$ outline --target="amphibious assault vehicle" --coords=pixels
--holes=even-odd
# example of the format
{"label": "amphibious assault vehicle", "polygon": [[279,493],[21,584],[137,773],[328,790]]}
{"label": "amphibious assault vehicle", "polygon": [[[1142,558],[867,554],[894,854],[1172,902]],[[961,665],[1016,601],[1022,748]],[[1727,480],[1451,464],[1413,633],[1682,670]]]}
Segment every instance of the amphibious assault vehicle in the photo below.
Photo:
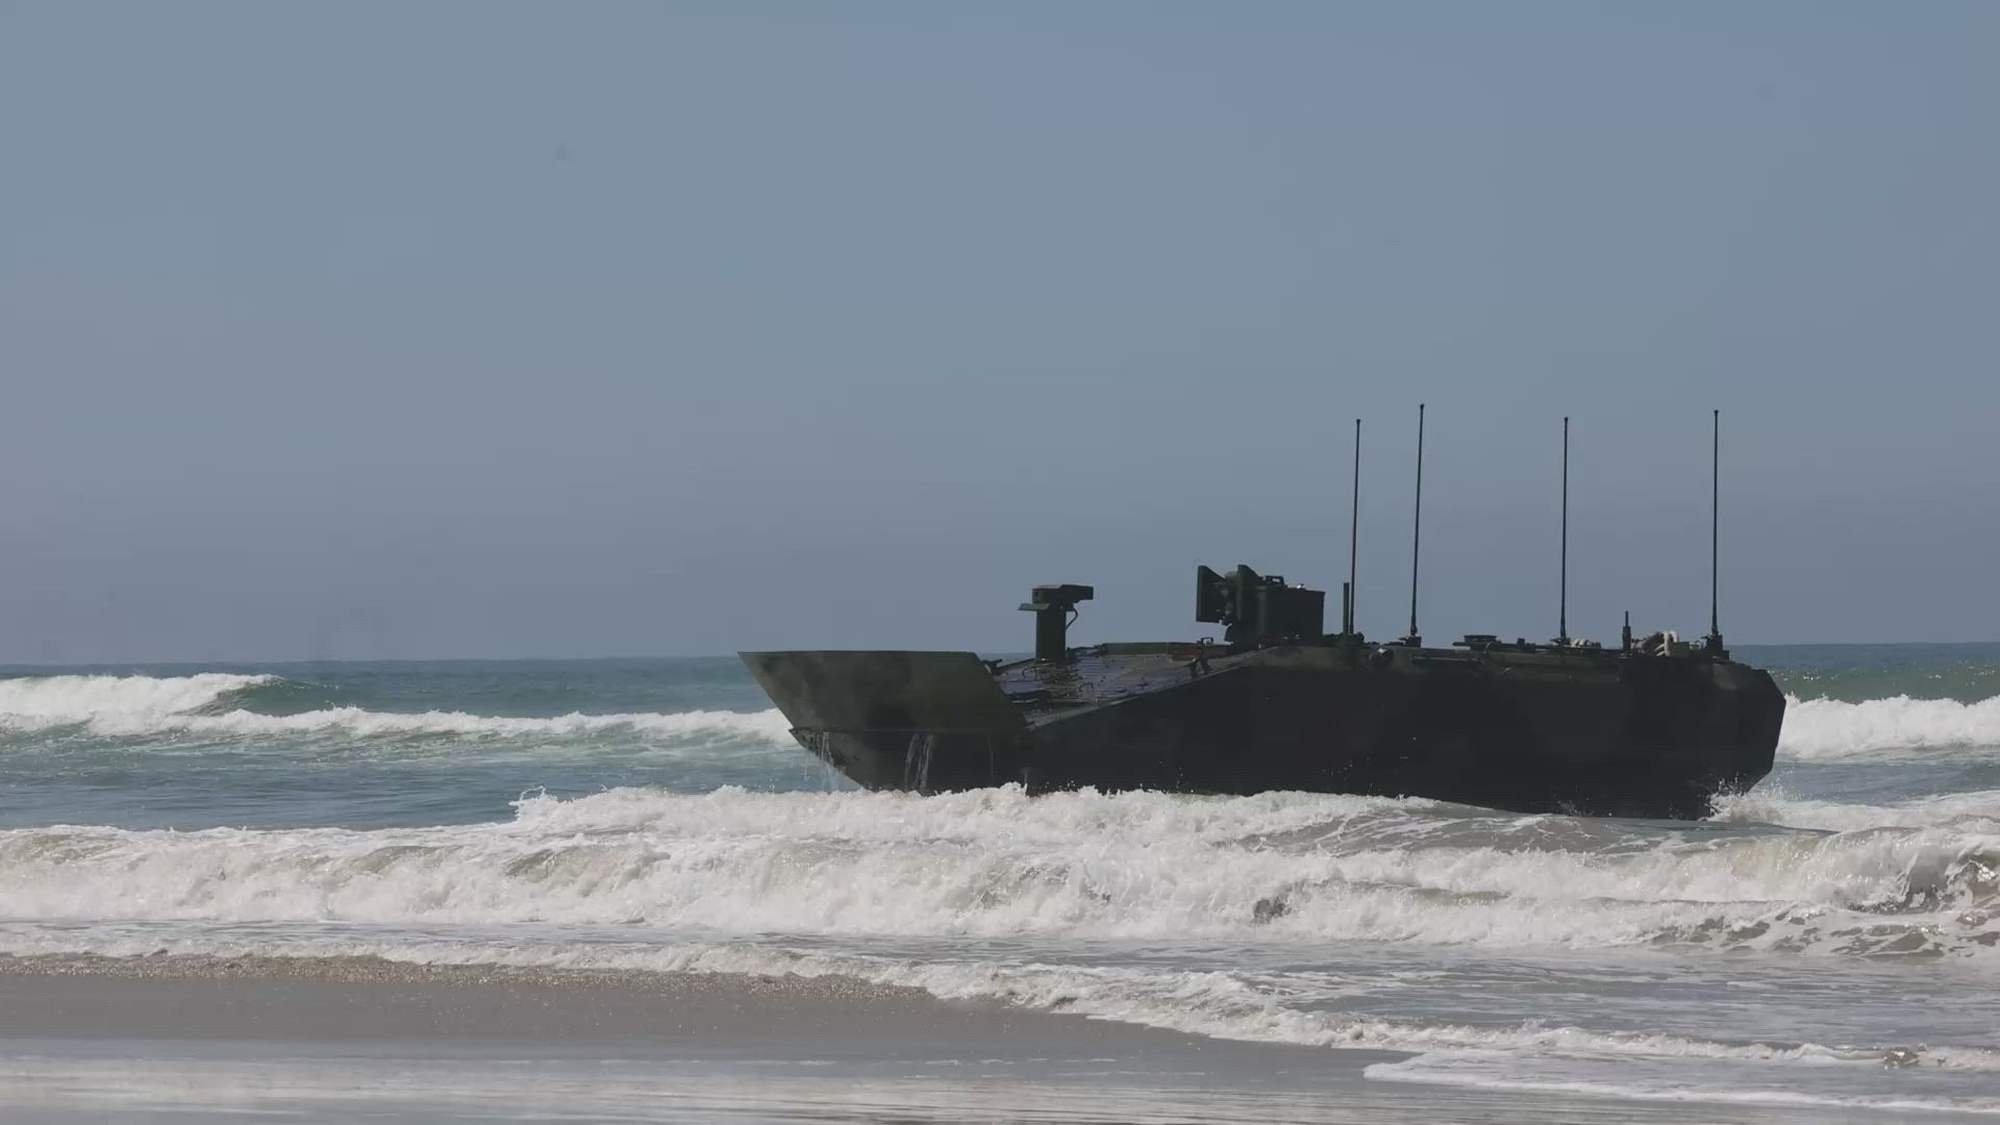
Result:
{"label": "amphibious assault vehicle", "polygon": [[1707,815],[1716,794],[1747,789],[1771,770],[1785,700],[1767,673],[1732,660],[1715,625],[1699,645],[1663,633],[1636,640],[1627,621],[1617,649],[1570,639],[1566,627],[1567,424],[1564,420],[1564,603],[1558,637],[1544,644],[1474,633],[1447,647],[1425,647],[1416,629],[1414,571],[1410,635],[1391,642],[1370,641],[1354,629],[1352,579],[1342,590],[1340,631],[1323,633],[1324,593],[1240,566],[1226,576],[1202,566],[1197,572],[1195,620],[1224,626],[1221,639],[1068,646],[1067,630],[1092,586],[1036,585],[1026,605],[1036,620],[1034,656],[1001,662],[949,651],[783,651],[740,654],[805,748],[868,789],[929,793],[1019,783],[1031,792],[1080,787],[1230,794],[1285,790],[1424,797],[1517,811],[1689,819]]}

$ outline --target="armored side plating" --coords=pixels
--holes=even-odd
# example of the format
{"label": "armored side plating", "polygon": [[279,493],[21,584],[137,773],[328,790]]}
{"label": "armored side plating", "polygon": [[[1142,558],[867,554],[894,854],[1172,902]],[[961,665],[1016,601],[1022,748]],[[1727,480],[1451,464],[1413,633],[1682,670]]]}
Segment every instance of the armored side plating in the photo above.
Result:
{"label": "armored side plating", "polygon": [[1229,576],[1199,568],[1195,619],[1225,626],[1220,642],[1067,645],[1067,628],[1091,586],[1039,586],[1023,609],[1036,615],[1036,650],[1033,658],[989,663],[968,652],[884,651],[749,652],[741,655],[807,749],[867,788],[934,792],[1020,783],[1033,792],[1074,786],[1239,795],[1277,789],[1425,797],[1519,811],[1672,818],[1706,816],[1717,793],[1744,790],[1769,773],[1782,722],[1785,700],[1767,673],[1731,660],[1716,629],[1699,645],[1661,634],[1635,641],[1628,624],[1616,650],[1568,639],[1565,627],[1551,644],[1474,634],[1446,648],[1424,647],[1415,632],[1393,643],[1370,642],[1353,629],[1352,583],[1343,591],[1341,631],[1323,634],[1323,594],[1239,567]]}

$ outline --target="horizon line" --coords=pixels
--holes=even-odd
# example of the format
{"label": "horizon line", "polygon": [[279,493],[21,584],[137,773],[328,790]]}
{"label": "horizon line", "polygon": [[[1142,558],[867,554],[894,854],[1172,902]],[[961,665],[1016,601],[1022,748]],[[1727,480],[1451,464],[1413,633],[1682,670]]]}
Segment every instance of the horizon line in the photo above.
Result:
{"label": "horizon line", "polygon": [[[21,670],[157,667],[193,668],[223,665],[265,666],[351,664],[530,663],[575,663],[625,661],[716,660],[736,659],[737,651],[701,653],[620,653],[588,655],[431,656],[363,657],[359,656],[259,658],[230,657],[64,661],[0,661],[0,674]],[[1728,646],[1732,651],[1748,649],[1902,647],[1957,647],[2000,646],[2000,639],[1978,640],[1820,641],[1770,642],[1733,642]],[[872,649],[849,649],[845,651],[963,651],[990,657],[1027,656],[1027,650],[937,649],[899,649],[880,647]]]}

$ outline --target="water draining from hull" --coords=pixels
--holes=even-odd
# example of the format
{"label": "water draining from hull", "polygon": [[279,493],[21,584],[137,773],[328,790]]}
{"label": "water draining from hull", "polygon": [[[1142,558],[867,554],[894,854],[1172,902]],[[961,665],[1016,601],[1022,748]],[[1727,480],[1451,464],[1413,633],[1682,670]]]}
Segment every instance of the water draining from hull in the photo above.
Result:
{"label": "water draining from hull", "polygon": [[929,778],[936,740],[935,734],[926,732],[913,732],[910,737],[906,752],[904,767],[904,788],[923,793],[929,793]]}

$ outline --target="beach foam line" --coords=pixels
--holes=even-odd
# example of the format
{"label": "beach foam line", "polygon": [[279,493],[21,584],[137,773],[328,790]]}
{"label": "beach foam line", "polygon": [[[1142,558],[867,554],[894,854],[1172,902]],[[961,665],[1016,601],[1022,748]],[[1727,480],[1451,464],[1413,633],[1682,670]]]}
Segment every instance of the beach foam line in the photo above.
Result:
{"label": "beach foam line", "polygon": [[387,934],[346,939],[304,934],[247,941],[207,931],[117,939],[65,929],[36,934],[16,926],[0,926],[0,953],[33,958],[95,957],[156,962],[182,958],[227,961],[231,974],[254,973],[259,961],[272,965],[273,975],[309,975],[317,961],[336,973],[367,963],[409,967],[412,977],[429,970],[474,967],[520,970],[857,980],[878,987],[915,989],[940,999],[995,1002],[1033,1011],[1057,1011],[1218,1039],[1308,1046],[1483,1055],[1685,1060],[1746,1064],[1895,1065],[1978,1072],[2000,1071],[2000,1051],[1982,1048],[1725,1041],[1662,1033],[1599,1030],[1527,1020],[1513,1025],[1478,1026],[1354,1015],[1334,1008],[1288,1008],[1254,985],[1226,971],[959,960],[918,960],[718,942],[612,945],[553,941],[512,943]]}
{"label": "beach foam line", "polygon": [[[1515,1051],[1425,1052],[1403,1061],[1369,1064],[1363,1074],[1371,1079],[1494,1091],[1551,1093],[1650,1101],[1809,1108],[1822,1111],[1911,1112],[2000,1115],[2000,1097],[1931,1096],[1868,1093],[1847,1089],[1816,1089],[1774,1084],[1771,1073],[1740,1065],[1718,1065],[1716,1060],[1698,1057],[1699,1067],[1637,1066],[1630,1055],[1546,1058]],[[1896,1066],[1952,1065],[1918,1050],[1892,1048],[1855,1059],[1878,1069],[1891,1060]]]}
{"label": "beach foam line", "polygon": [[1916,699],[1900,696],[1856,702],[1788,697],[1778,751],[1781,757],[1804,762],[1835,762],[1903,759],[1936,756],[1938,751],[2000,748],[2000,696],[1969,703],[1946,699]]}

